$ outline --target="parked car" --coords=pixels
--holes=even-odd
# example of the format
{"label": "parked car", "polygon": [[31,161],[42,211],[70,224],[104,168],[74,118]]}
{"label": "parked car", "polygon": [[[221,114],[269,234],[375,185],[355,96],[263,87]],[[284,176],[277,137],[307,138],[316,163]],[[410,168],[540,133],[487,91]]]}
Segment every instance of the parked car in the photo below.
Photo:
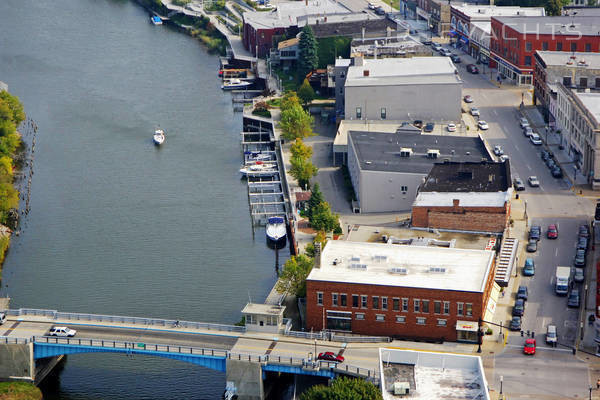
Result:
{"label": "parked car", "polygon": [[473,64],[468,64],[466,67],[467,71],[470,73],[474,74],[478,74],[479,72],[479,70],[477,66]]}
{"label": "parked car", "polygon": [[532,226],[530,229],[529,235],[529,239],[533,239],[537,241],[539,241],[541,237],[541,227],[537,225],[536,226]]}
{"label": "parked car", "polygon": [[522,180],[518,177],[515,177],[513,180],[513,185],[515,190],[517,191],[521,191],[525,190],[525,185],[524,185]]}
{"label": "parked car", "polygon": [[588,238],[589,236],[589,227],[586,225],[582,225],[579,227],[579,231],[578,236]]}
{"label": "parked car", "polygon": [[429,46],[433,44],[434,43],[430,40],[425,40],[421,42],[423,43],[423,45]]}
{"label": "parked car", "polygon": [[535,267],[534,260],[531,258],[527,258],[524,265],[523,270],[523,275],[526,276],[534,276],[535,272]]}
{"label": "parked car", "polygon": [[499,157],[500,161],[500,162],[504,162],[508,160],[509,160],[509,156],[505,154],[504,154]]}
{"label": "parked car", "polygon": [[440,52],[441,55],[444,56],[448,57],[452,56],[452,54],[448,49],[442,48],[442,50]]}
{"label": "parked car", "polygon": [[56,326],[58,327],[53,327],[49,330],[48,334],[49,336],[66,337],[71,337],[75,336],[76,332],[77,331],[64,326]]}
{"label": "parked car", "polygon": [[530,239],[527,245],[526,250],[528,252],[536,252],[537,250],[537,240],[533,239]]}
{"label": "parked car", "polygon": [[450,55],[452,61],[456,64],[458,64],[462,62],[461,58],[457,55],[453,54]]}
{"label": "parked car", "polygon": [[548,158],[545,162],[546,166],[551,170],[555,167],[556,167],[555,161],[551,158]]}
{"label": "parked car", "polygon": [[339,362],[339,363],[343,362],[345,358],[344,357],[340,355],[336,355],[335,353],[331,352],[323,352],[318,355],[317,359],[320,360],[328,361],[333,362]]}
{"label": "parked car", "polygon": [[588,246],[588,238],[582,237],[578,237],[577,249],[587,250]]}
{"label": "parked car", "polygon": [[373,3],[369,2],[368,4],[368,8],[372,10],[374,10],[376,7]]}
{"label": "parked car", "polygon": [[574,265],[577,267],[585,267],[586,261],[586,251],[583,249],[577,249],[576,252],[574,259]]}
{"label": "parked car", "polygon": [[567,306],[570,307],[579,308],[580,304],[580,298],[579,289],[573,288],[569,293],[567,301]]}
{"label": "parked car", "polygon": [[525,117],[521,118],[520,119],[519,121],[521,128],[525,129],[524,128],[529,126],[529,122],[528,122],[527,118],[523,118]]}
{"label": "parked car", "polygon": [[432,47],[435,51],[440,51],[442,49],[442,45],[438,43],[434,43],[433,42]]}
{"label": "parked car", "polygon": [[3,325],[5,323],[6,319],[6,314],[4,312],[0,312],[0,325]]}
{"label": "parked car", "polygon": [[554,178],[561,178],[563,177],[563,173],[561,168],[559,166],[555,165],[551,170],[551,173]]}
{"label": "parked car", "polygon": [[540,137],[537,133],[532,133],[530,137],[530,140],[532,144],[537,145],[541,145],[542,143],[542,141]]}
{"label": "parked car", "polygon": [[550,159],[550,153],[546,150],[542,150],[540,154],[541,158],[544,162],[548,160],[549,157]]}
{"label": "parked car", "polygon": [[517,299],[514,306],[513,305],[512,314],[514,316],[523,316],[524,312],[525,305],[525,301],[522,299]]}
{"label": "parked car", "polygon": [[523,134],[527,137],[529,138],[534,133],[532,129],[528,126],[523,129]]}
{"label": "parked car", "polygon": [[584,268],[575,268],[575,270],[573,278],[574,281],[579,283],[584,281],[585,277]]}
{"label": "parked car", "polygon": [[500,156],[505,153],[500,145],[495,145],[493,150],[495,155]]}
{"label": "parked car", "polygon": [[379,7],[375,9],[375,13],[378,15],[382,16],[386,14],[385,10],[381,7]]}
{"label": "parked car", "polygon": [[550,239],[557,239],[558,237],[558,232],[557,225],[555,224],[550,224],[547,229],[547,238]]}
{"label": "parked car", "polygon": [[486,121],[482,120],[479,120],[478,123],[478,128],[481,130],[488,130],[489,128],[489,127]]}
{"label": "parked car", "polygon": [[474,100],[471,95],[465,95],[463,98],[464,102],[467,103],[473,103],[474,101]]}
{"label": "parked car", "polygon": [[535,176],[530,176],[528,179],[528,184],[532,187],[539,187],[540,184],[538,178]]}
{"label": "parked car", "polygon": [[557,341],[557,330],[555,325],[551,324],[547,326],[546,341],[547,344],[551,344],[554,345]]}
{"label": "parked car", "polygon": [[448,132],[456,132],[457,129],[455,124],[453,123],[449,123],[448,125],[447,123],[447,128]]}
{"label": "parked car", "polygon": [[528,297],[528,290],[527,286],[519,286],[517,294],[517,299],[522,299],[526,301],[527,301]]}
{"label": "parked car", "polygon": [[509,329],[512,331],[516,331],[521,330],[521,317],[517,316],[513,316],[511,320],[509,325]]}
{"label": "parked car", "polygon": [[413,126],[418,127],[416,128],[422,129],[423,127],[423,121],[421,120],[416,120],[414,121],[413,122]]}
{"label": "parked car", "polygon": [[432,132],[434,129],[435,124],[433,123],[427,123],[424,128],[424,131],[427,132]]}
{"label": "parked car", "polygon": [[525,342],[523,350],[524,355],[535,355],[536,351],[536,339],[534,338],[527,338]]}
{"label": "parked car", "polygon": [[480,115],[480,110],[476,107],[471,107],[470,112],[470,113],[472,116],[476,116],[479,117]]}

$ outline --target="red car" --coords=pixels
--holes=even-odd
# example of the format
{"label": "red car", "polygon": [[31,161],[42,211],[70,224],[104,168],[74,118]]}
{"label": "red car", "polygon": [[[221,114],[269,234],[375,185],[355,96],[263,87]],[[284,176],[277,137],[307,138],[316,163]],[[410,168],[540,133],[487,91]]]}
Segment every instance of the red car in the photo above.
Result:
{"label": "red car", "polygon": [[536,351],[536,340],[532,338],[528,339],[526,339],[525,344],[523,349],[523,353],[527,355],[534,355]]}
{"label": "red car", "polygon": [[317,358],[319,360],[321,360],[334,362],[338,362],[340,363],[344,361],[344,357],[340,355],[336,355],[335,353],[331,352],[324,352],[319,354]]}
{"label": "red car", "polygon": [[556,225],[554,224],[552,224],[548,226],[547,233],[547,238],[550,239],[557,239],[558,237],[558,230]]}

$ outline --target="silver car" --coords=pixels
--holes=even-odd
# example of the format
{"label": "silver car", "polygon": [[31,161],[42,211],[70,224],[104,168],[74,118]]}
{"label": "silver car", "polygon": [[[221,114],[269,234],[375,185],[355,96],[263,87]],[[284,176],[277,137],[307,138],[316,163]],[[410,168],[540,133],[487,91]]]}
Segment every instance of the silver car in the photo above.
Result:
{"label": "silver car", "polygon": [[528,179],[528,184],[532,187],[539,187],[540,185],[538,178],[535,176],[530,176]]}
{"label": "silver car", "polygon": [[520,118],[519,122],[521,127],[522,128],[524,129],[525,128],[529,126],[530,126],[528,120],[525,118]]}

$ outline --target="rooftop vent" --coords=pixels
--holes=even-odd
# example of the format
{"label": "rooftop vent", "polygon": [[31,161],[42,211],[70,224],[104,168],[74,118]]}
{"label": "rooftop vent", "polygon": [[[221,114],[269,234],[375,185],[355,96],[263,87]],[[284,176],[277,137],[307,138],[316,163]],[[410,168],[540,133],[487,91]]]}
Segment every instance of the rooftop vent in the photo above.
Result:
{"label": "rooftop vent", "polygon": [[413,152],[411,148],[401,148],[400,151],[400,156],[403,157],[409,157],[413,154],[411,153]]}
{"label": "rooftop vent", "polygon": [[365,77],[369,77],[370,72],[368,71],[370,70],[363,70],[363,76]]}
{"label": "rooftop vent", "polygon": [[389,258],[385,255],[374,255],[373,258],[374,261],[377,262],[387,262],[387,258]]}
{"label": "rooftop vent", "polygon": [[356,263],[352,263],[354,264],[350,264],[348,268],[351,269],[361,270],[365,270],[367,269],[367,265],[366,264]]}
{"label": "rooftop vent", "polygon": [[439,157],[440,153],[440,151],[436,149],[428,149],[427,153],[427,157],[430,158],[436,159]]}
{"label": "rooftop vent", "polygon": [[405,275],[409,273],[408,272],[407,268],[401,267],[394,267],[387,270],[392,274],[401,274]]}
{"label": "rooftop vent", "polygon": [[442,267],[430,267],[429,270],[430,273],[444,273],[446,272],[446,268]]}
{"label": "rooftop vent", "polygon": [[352,256],[350,259],[351,262],[360,262],[360,257],[358,256]]}

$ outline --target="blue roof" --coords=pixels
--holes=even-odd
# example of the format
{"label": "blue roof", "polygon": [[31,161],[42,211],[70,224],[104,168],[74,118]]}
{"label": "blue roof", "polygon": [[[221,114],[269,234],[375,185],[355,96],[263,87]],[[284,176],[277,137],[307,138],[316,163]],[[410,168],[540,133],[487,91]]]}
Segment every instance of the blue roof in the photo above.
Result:
{"label": "blue roof", "polygon": [[154,22],[155,21],[157,22],[161,21],[161,18],[157,16],[153,16],[152,18]]}

